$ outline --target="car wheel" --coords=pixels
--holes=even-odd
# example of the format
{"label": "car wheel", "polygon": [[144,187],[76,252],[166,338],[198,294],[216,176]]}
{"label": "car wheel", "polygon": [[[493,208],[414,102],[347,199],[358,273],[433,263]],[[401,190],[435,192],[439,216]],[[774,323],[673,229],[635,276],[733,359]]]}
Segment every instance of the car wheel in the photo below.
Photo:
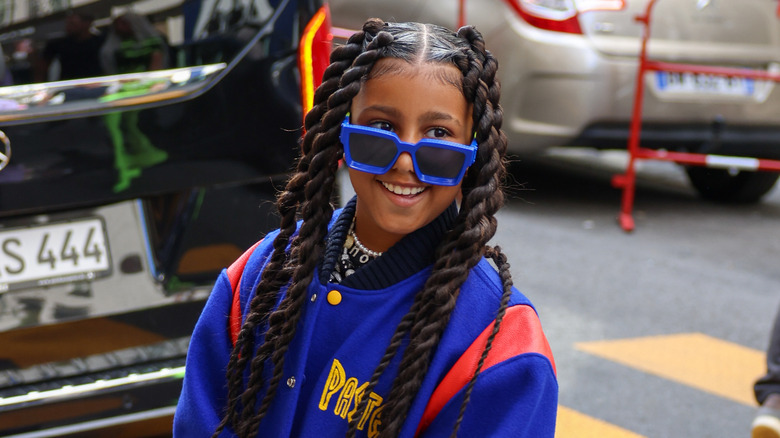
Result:
{"label": "car wheel", "polygon": [[719,202],[738,203],[752,203],[757,202],[772,189],[778,179],[780,174],[772,172],[733,171],[729,169],[718,169],[694,166],[686,167],[687,175],[692,185],[703,198]]}

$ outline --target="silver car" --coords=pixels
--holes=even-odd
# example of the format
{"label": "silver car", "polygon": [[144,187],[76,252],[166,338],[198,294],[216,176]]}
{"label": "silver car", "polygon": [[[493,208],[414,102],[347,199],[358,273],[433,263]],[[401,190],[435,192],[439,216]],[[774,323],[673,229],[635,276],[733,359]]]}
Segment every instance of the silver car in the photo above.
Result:
{"label": "silver car", "polygon": [[[626,149],[634,99],[642,26],[634,18],[645,11],[647,0],[465,0],[464,19],[483,33],[487,47],[499,58],[505,130],[510,140],[510,151],[519,154],[533,154],[554,146],[581,146],[602,149]],[[657,149],[776,159],[780,158],[780,90],[775,82],[697,74],[653,72],[643,76],[644,98],[641,138],[642,146]],[[652,11],[651,39],[647,49],[651,60],[780,71],[780,19],[777,0],[658,0]],[[330,0],[334,27],[358,30],[367,17],[377,17],[390,21],[423,21],[458,28],[459,0]],[[723,201],[748,202],[757,201],[774,186],[779,174],[689,166],[686,170],[694,187],[706,198]]]}

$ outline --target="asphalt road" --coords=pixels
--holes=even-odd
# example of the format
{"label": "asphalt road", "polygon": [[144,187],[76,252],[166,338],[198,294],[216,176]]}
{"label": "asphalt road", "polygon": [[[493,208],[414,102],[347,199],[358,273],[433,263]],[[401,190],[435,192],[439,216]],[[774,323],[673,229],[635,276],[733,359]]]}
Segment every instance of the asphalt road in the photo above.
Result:
{"label": "asphalt road", "polygon": [[[495,239],[508,255],[516,286],[533,300],[556,358],[560,387],[559,437],[747,437],[756,406],[750,397],[752,380],[763,371],[763,356],[780,296],[780,187],[776,187],[762,203],[754,205],[720,205],[700,200],[688,185],[682,170],[670,163],[642,162],[635,206],[636,230],[631,234],[621,231],[615,219],[620,206],[620,192],[610,186],[610,177],[623,166],[620,154],[579,151],[572,156],[512,163],[513,186],[506,206],[499,214],[499,231]],[[606,355],[593,354],[593,347],[607,351]],[[585,420],[572,428],[572,420]],[[613,342],[627,340],[626,345]]]}

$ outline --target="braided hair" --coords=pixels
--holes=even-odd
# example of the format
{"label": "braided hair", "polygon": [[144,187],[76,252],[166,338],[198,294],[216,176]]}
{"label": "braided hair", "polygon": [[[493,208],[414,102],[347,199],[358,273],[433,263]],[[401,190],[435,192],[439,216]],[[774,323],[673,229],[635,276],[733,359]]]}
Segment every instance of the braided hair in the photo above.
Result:
{"label": "braided hair", "polygon": [[[501,130],[502,112],[499,103],[500,88],[496,79],[497,61],[485,47],[481,34],[472,27],[463,27],[456,33],[439,26],[415,23],[387,23],[372,18],[343,45],[332,51],[331,61],[314,96],[314,106],[304,120],[306,133],[302,141],[302,154],[296,170],[276,203],[281,220],[280,230],[273,242],[273,251],[263,271],[228,363],[228,402],[225,414],[213,437],[231,426],[239,437],[255,437],[281,382],[285,357],[301,316],[307,288],[313,279],[315,268],[324,252],[328,224],[334,211],[331,203],[342,146],[339,140],[340,126],[365,81],[384,72],[372,68],[382,58],[401,59],[410,63],[438,63],[455,66],[462,74],[462,83],[457,84],[473,109],[473,124],[478,147],[476,159],[463,179],[461,207],[453,227],[436,249],[436,263],[422,290],[416,294],[411,308],[402,319],[363,393],[369,394],[403,345],[408,344],[402,353],[399,372],[382,407],[381,437],[397,437],[426,373],[432,356],[447,325],[461,287],[473,267],[485,256],[492,258],[498,267],[504,291],[493,329],[475,373],[467,388],[453,435],[457,434],[472,389],[501,323],[511,292],[512,283],[506,258],[498,247],[487,247],[496,230],[495,214],[503,203],[502,181],[505,175],[506,138]],[[368,404],[368,397],[362,397],[350,422],[347,437],[354,436],[359,421]],[[266,366],[272,367],[270,380],[262,377]]]}

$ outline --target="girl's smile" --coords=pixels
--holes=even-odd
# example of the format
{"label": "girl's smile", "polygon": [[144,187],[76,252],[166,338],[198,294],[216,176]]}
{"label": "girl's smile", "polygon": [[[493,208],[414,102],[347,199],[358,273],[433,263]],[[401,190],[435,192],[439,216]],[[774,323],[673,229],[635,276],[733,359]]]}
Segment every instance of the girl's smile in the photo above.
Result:
{"label": "girl's smile", "polygon": [[385,182],[381,182],[387,190],[397,195],[409,195],[413,196],[418,194],[425,190],[425,187],[405,187],[401,185],[397,185],[390,183]]}
{"label": "girl's smile", "polygon": [[[392,131],[404,142],[416,143],[423,138],[432,138],[465,144],[470,143],[472,132],[471,109],[458,85],[463,74],[452,65],[426,63],[414,64],[398,59],[381,59],[374,68],[380,73],[365,82],[352,102],[350,123]],[[451,187],[422,183],[415,174],[412,157],[404,151],[386,174],[376,175],[349,168],[349,175],[357,196],[355,231],[366,246],[375,251],[384,251],[408,234],[428,224],[446,209],[460,193],[460,183]]]}

